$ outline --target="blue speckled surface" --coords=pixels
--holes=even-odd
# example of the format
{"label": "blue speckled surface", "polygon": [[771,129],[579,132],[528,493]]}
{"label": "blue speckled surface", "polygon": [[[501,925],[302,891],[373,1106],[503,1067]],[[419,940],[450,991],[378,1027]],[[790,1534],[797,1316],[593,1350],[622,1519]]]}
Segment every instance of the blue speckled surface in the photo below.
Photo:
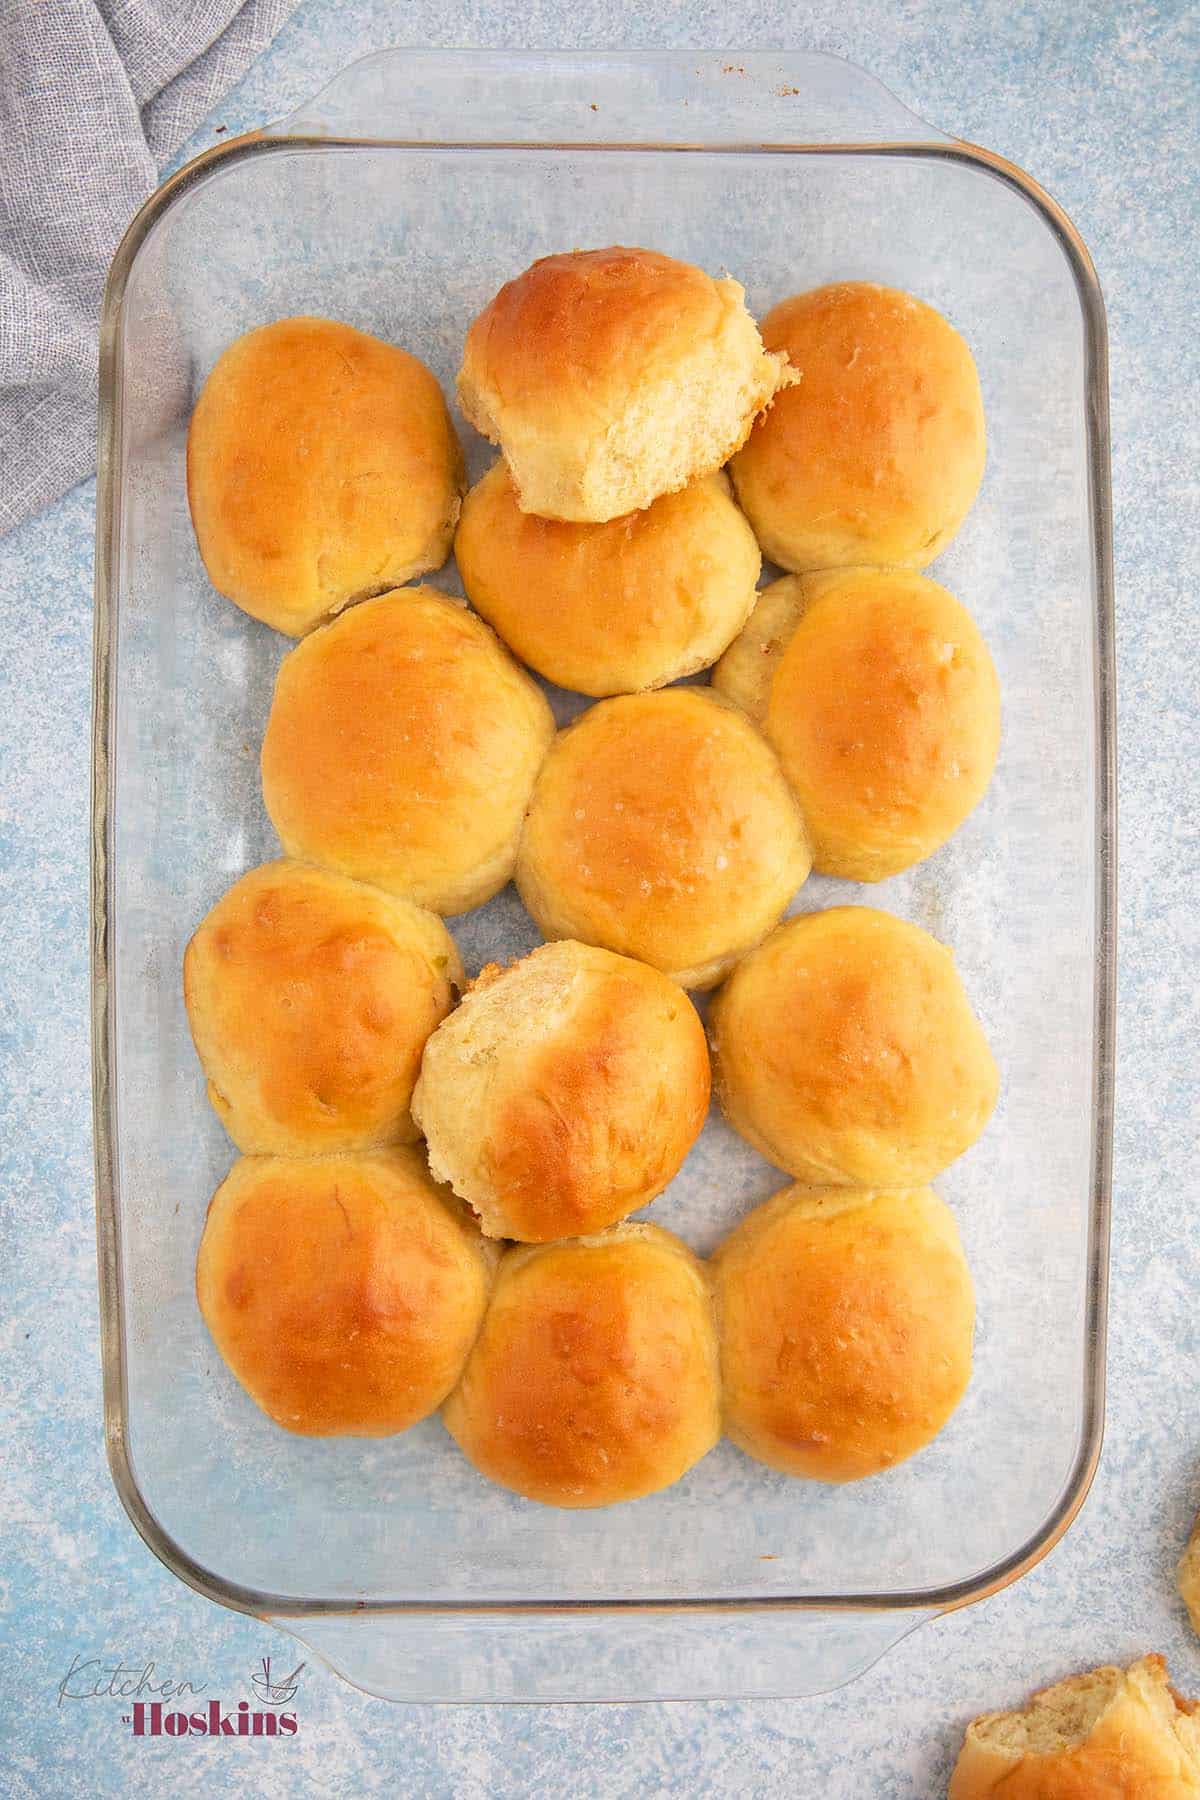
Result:
{"label": "blue speckled surface", "polygon": [[4,1795],[419,1795],[805,1794],[929,1800],[941,1792],[963,1720],[1074,1664],[1162,1649],[1183,1689],[1200,1693],[1200,1650],[1173,1595],[1171,1569],[1199,1495],[1200,1239],[1192,1201],[1198,1128],[1195,888],[1200,865],[1191,796],[1197,716],[1195,293],[1200,25],[1191,4],[1078,7],[914,1],[900,9],[851,0],[764,16],[747,4],[683,4],[638,22],[606,0],[578,0],[569,13],[533,2],[510,21],[494,3],[393,8],[378,0],[310,0],[213,121],[236,131],[287,112],[353,57],[398,39],[430,43],[811,45],[856,59],[931,122],[1000,151],[1032,172],[1068,209],[1092,250],[1107,295],[1112,344],[1122,814],[1120,1036],[1108,1437],[1101,1472],[1078,1525],[1039,1570],[995,1600],[920,1629],[848,1690],[808,1702],[496,1710],[386,1707],[310,1666],[297,1699],[301,1730],[291,1742],[133,1742],[116,1699],[56,1700],[73,1655],[120,1659],[237,1699],[260,1656],[289,1657],[286,1640],[193,1596],[155,1563],[130,1529],[109,1482],[101,1444],[86,1032],[86,825],[93,489],[87,486],[0,544],[0,716],[7,730],[0,774],[0,1054],[3,1058],[4,1391],[10,1419],[3,1456],[0,1718]]}

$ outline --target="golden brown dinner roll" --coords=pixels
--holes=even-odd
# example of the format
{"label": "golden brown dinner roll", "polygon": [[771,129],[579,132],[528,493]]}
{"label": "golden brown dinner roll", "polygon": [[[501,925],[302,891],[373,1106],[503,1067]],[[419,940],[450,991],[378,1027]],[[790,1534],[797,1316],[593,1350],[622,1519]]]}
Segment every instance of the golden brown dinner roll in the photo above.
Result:
{"label": "golden brown dinner roll", "polygon": [[353,600],[388,589],[442,565],[448,553],[464,485],[461,451],[440,389],[429,369],[409,353],[336,321],[300,316],[249,331],[224,350],[204,385],[190,424],[187,459],[188,495],[199,548],[213,585],[247,613],[296,637]]}
{"label": "golden brown dinner roll", "polygon": [[1198,1515],[1187,1546],[1178,1566],[1178,1585],[1180,1594],[1186,1605],[1193,1628],[1200,1635],[1200,1515]]}
{"label": "golden brown dinner roll", "polygon": [[222,1357],[254,1401],[279,1425],[305,1436],[383,1436],[403,1430],[438,1407],[457,1380],[484,1314],[495,1256],[467,1211],[448,1190],[435,1186],[418,1151],[406,1148],[309,1160],[256,1157],[239,1160],[212,1199],[198,1256],[197,1293],[200,1309]]}
{"label": "golden brown dinner roll", "polygon": [[767,348],[787,354],[797,380],[759,423],[733,464],[734,485],[767,557],[793,572],[873,563],[924,569],[955,536],[979,489],[985,461],[985,427],[981,393],[974,361],[964,340],[937,311],[906,293],[869,282],[843,282],[791,297],[778,304],[762,323]]}
{"label": "golden brown dinner roll", "polygon": [[1171,1688],[1163,1658],[1148,1654],[1123,1670],[1111,1666],[1068,1678],[1035,1694],[1025,1710],[980,1716],[969,1727],[950,1783],[947,1800],[1080,1800],[1196,1800],[1200,1793],[1200,1721],[1197,1702],[1187,1701]]}
{"label": "golden brown dinner roll", "polygon": [[604,521],[632,512],[722,466],[746,438],[755,419],[787,379],[784,357],[765,353],[739,284],[650,250],[613,247],[544,257],[504,286],[468,329],[458,380],[459,401],[469,422],[504,451],[524,510],[561,520]]}
{"label": "golden brown dinner roll", "polygon": [[745,1217],[714,1255],[711,1266],[719,1322],[725,1432],[744,1452],[789,1475],[837,1484],[885,1471],[923,1448],[943,1427],[965,1392],[971,1370],[974,1318],[973,1288],[953,1215],[928,1188],[886,1192],[792,1186],[782,1191]]}
{"label": "golden brown dinner roll", "polygon": [[733,501],[725,475],[710,475],[636,513],[602,524],[569,524],[521,512],[506,464],[499,460],[468,495],[454,545],[458,567],[471,602],[521,658],[549,680],[580,692],[601,696],[655,688],[710,665],[744,623],[753,604],[761,560],[754,534]]}
{"label": "golden brown dinner roll", "polygon": [[969,614],[942,586],[910,570],[866,568],[787,577],[765,588],[748,623],[714,670],[712,686],[745,709],[774,747],[806,819],[819,873],[876,882],[928,856],[951,836],[986,792],[998,753],[1000,726],[999,685],[987,647]]}
{"label": "golden brown dinner roll", "polygon": [[554,732],[552,715],[541,691],[508,655],[488,627],[458,602],[424,587],[397,591],[363,603],[303,641],[281,662],[262,749],[263,792],[267,810],[287,854],[314,861],[444,913],[460,913],[489,899],[511,877],[521,822],[543,754]]}
{"label": "golden brown dinner roll", "polygon": [[443,1420],[469,1461],[490,1479],[529,1498],[563,1508],[598,1507],[646,1495],[673,1484],[717,1443],[720,1429],[717,1341],[704,1268],[677,1237],[652,1225],[627,1222],[597,1236],[511,1250],[502,1258],[486,1318],[459,1384],[444,1406]]}
{"label": "golden brown dinner roll", "polygon": [[411,1141],[419,1135],[408,1110],[426,1038],[448,1011],[463,977],[457,949],[438,916],[398,898],[311,865],[280,861],[249,871],[220,899],[195,931],[184,958],[184,991],[189,1021],[214,1108],[240,1151],[311,1156]]}
{"label": "golden brown dinner roll", "polygon": [[599,1231],[654,1199],[676,1174],[703,1125],[709,1101],[710,1075],[704,1030],[691,1002],[668,977],[642,963],[574,941],[542,945],[510,968],[487,967],[427,1044],[412,1109],[427,1142],[431,1169],[475,1209],[487,1235],[536,1242]]}
{"label": "golden brown dinner roll", "polygon": [[801,818],[771,748],[737,710],[702,688],[683,687],[601,701],[558,736],[538,779],[521,840],[516,877],[522,899],[547,938],[575,938],[639,958],[691,989],[709,987],[771,928],[809,872],[810,856]]}
{"label": "golden brown dinner roll", "polygon": [[713,1004],[710,1022],[717,1096],[729,1122],[771,1161],[804,1182],[857,1186],[910,1186],[927,1182],[974,1143],[991,1115],[998,1093],[998,1073],[982,1029],[970,1006],[948,949],[916,926],[873,908],[843,907],[791,918],[738,967]]}

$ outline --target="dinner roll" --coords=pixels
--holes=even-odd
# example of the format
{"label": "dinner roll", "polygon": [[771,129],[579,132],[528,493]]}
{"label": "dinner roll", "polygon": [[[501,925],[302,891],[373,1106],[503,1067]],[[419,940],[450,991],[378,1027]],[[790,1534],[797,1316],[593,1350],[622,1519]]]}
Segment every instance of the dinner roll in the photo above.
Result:
{"label": "dinner roll", "polygon": [[719,1320],[725,1432],[746,1453],[787,1475],[840,1484],[877,1474],[914,1455],[937,1435],[958,1405],[970,1378],[974,1324],[974,1290],[952,1214],[930,1189],[886,1192],[792,1186],[749,1213],[719,1248],[710,1263]]}
{"label": "dinner roll", "polygon": [[601,701],[557,737],[538,779],[521,840],[515,879],[524,902],[547,938],[575,938],[639,958],[690,988],[708,988],[769,931],[809,872],[810,854],[799,813],[771,749],[738,711],[703,688],[683,687]]}
{"label": "dinner roll", "polygon": [[791,297],[776,306],[762,323],[767,348],[786,353],[798,379],[759,423],[732,466],[735,487],[766,555],[789,571],[873,564],[925,568],[957,533],[979,489],[985,462],[985,423],[978,375],[968,345],[937,311],[906,293],[869,282],[843,282]]}
{"label": "dinner roll", "polygon": [[460,913],[492,897],[511,877],[522,818],[554,725],[544,694],[507,654],[488,627],[458,602],[427,588],[405,589],[362,603],[298,645],[281,663],[262,749],[263,793],[268,814],[288,854],[314,861],[444,913]]}
{"label": "dinner roll", "polygon": [[418,1136],[409,1108],[426,1038],[448,1012],[463,975],[457,950],[439,917],[408,902],[310,865],[280,860],[248,872],[218,901],[194,933],[184,957],[184,991],[189,1021],[214,1108],[236,1145],[245,1153],[312,1155],[410,1142]]}
{"label": "dinner roll", "polygon": [[1187,1546],[1178,1566],[1178,1580],[1179,1592],[1185,1603],[1194,1630],[1200,1635],[1200,1515],[1198,1515]]}
{"label": "dinner roll", "polygon": [[468,330],[458,382],[459,404],[470,423],[504,451],[524,511],[562,520],[604,521],[632,512],[722,466],[746,439],[754,421],[788,377],[783,356],[766,354],[740,285],[651,250],[613,247],[544,257],[503,287]]}
{"label": "dinner roll", "polygon": [[486,1318],[457,1387],[444,1406],[443,1420],[469,1461],[491,1480],[531,1499],[563,1508],[598,1507],[656,1492],[676,1481],[715,1445],[720,1433],[717,1339],[704,1269],[679,1238],[652,1225],[632,1222],[588,1238],[509,1250],[501,1261]]}
{"label": "dinner roll", "polygon": [[224,351],[204,385],[191,421],[187,452],[188,496],[199,549],[213,585],[244,611],[291,636],[299,636],[355,599],[389,589],[440,566],[447,558],[464,484],[461,452],[440,388],[430,371],[409,353],[336,321],[300,316],[247,332]]}
{"label": "dinner roll", "polygon": [[407,1148],[303,1161],[255,1156],[237,1162],[211,1201],[198,1258],[196,1297],[219,1352],[248,1394],[276,1423],[305,1436],[381,1436],[399,1432],[436,1409],[456,1382],[484,1315],[495,1255],[460,1202],[433,1183],[418,1151]]}
{"label": "dinner roll", "polygon": [[455,542],[457,564],[471,602],[519,656],[549,680],[580,692],[600,696],[658,687],[711,664],[744,623],[754,602],[761,560],[754,534],[731,498],[726,477],[710,475],[636,513],[602,524],[569,524],[521,512],[506,464],[499,460],[467,496]]}
{"label": "dinner roll", "polygon": [[704,1031],[693,1005],[669,978],[639,962],[579,943],[566,941],[542,946],[509,968],[487,967],[427,1044],[412,1109],[428,1144],[431,1169],[474,1208],[489,1236],[539,1242],[598,1231],[654,1199],[676,1174],[705,1122],[711,1079]]}
{"label": "dinner roll", "polygon": [[999,685],[987,647],[968,612],[943,587],[913,571],[869,568],[787,577],[765,588],[749,621],[715,669],[712,686],[745,709],[771,742],[805,816],[819,873],[872,882],[897,873],[932,853],[953,834],[985,793],[996,761],[1000,731]]}
{"label": "dinner roll", "polygon": [[894,916],[870,908],[840,907],[788,920],[739,966],[714,1003],[709,1022],[718,1097],[729,1123],[775,1165],[812,1184],[898,1187],[924,1184],[970,1147],[983,1130],[998,1098],[998,1075],[988,1044],[967,999],[949,950],[924,931]]}
{"label": "dinner roll", "polygon": [[1198,1800],[1200,1784],[1200,1703],[1185,1700],[1171,1688],[1163,1658],[1148,1654],[1123,1670],[1111,1666],[1068,1678],[1035,1694],[1024,1710],[980,1716],[970,1725],[948,1791],[948,1800],[1088,1800]]}

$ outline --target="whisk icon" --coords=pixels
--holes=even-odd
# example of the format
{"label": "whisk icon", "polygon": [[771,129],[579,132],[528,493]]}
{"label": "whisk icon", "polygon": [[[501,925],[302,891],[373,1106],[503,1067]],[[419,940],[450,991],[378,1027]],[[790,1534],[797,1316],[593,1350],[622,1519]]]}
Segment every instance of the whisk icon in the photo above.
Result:
{"label": "whisk icon", "polygon": [[303,1661],[288,1675],[273,1680],[270,1657],[263,1656],[260,1667],[251,1674],[251,1684],[256,1697],[265,1704],[274,1707],[285,1705],[294,1698],[297,1691],[299,1677],[306,1665]]}

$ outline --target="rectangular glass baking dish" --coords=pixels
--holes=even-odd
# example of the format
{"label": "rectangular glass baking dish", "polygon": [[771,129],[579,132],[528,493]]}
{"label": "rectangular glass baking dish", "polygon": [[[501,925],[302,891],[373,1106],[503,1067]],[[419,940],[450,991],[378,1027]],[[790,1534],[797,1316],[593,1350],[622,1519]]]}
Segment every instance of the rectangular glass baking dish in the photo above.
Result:
{"label": "rectangular glass baking dish", "polygon": [[[1016,168],[925,126],[861,70],[820,55],[442,53],[394,50],[358,63],[291,120],[201,155],[144,206],[115,259],[103,311],[97,551],[93,867],[93,1053],[106,1428],[112,1475],[133,1523],[170,1569],[210,1598],[282,1624],[368,1690],[401,1699],[598,1699],[814,1692],[850,1677],[920,1620],[992,1593],[1038,1562],[1075,1516],[1094,1472],[1102,1429],[1113,1048],[1113,667],[1106,351],[1103,305],[1088,255],[1063,213]],[[629,1506],[587,1514],[541,1510],[476,1478],[434,1420],[391,1442],[290,1439],[259,1415],[220,1365],[194,1305],[192,1266],[206,1204],[233,1153],[205,1100],[180,997],[180,957],[193,924],[237,873],[277,852],[260,803],[256,754],[283,641],[212,595],[192,543],[183,479],[186,420],[199,385],[223,344],[256,322],[303,311],[336,315],[413,349],[450,389],[466,324],[500,282],[551,249],[640,242],[739,276],[757,313],[786,293],[839,277],[872,277],[913,290],[948,313],[975,349],[989,414],[989,473],[967,526],[933,571],[974,610],[998,661],[1005,703],[1005,746],[989,798],[946,851],[873,892],[813,879],[797,900],[803,910],[849,897],[895,909],[952,943],[1004,1073],[1002,1105],[983,1141],[937,1184],[958,1214],[980,1294],[976,1372],[966,1402],[935,1446],[888,1477],[839,1490],[788,1482],[721,1446],[673,1490]],[[715,1120],[654,1214],[703,1250],[783,1179]],[[532,947],[534,930],[510,891],[453,926],[469,967]],[[473,476],[491,454],[464,429]]]}

